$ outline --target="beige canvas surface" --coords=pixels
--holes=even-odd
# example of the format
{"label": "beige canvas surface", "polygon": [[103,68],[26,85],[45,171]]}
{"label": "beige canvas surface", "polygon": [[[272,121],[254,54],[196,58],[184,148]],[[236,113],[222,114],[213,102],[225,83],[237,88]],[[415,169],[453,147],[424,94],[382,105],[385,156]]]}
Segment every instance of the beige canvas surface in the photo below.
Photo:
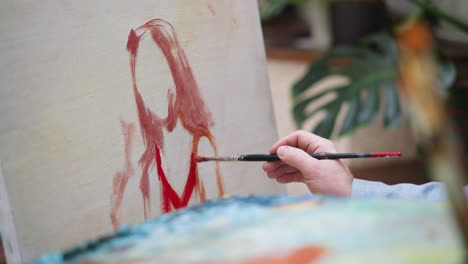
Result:
{"label": "beige canvas surface", "polygon": [[[211,115],[210,131],[221,155],[263,152],[277,139],[266,70],[266,64],[256,1],[204,0],[197,1],[173,0],[129,1],[64,1],[52,0],[40,1],[7,1],[0,2],[0,86],[0,164],[8,199],[1,199],[3,212],[10,216],[1,218],[0,227],[6,241],[13,245],[7,255],[16,256],[15,261],[28,261],[47,251],[64,248],[113,230],[110,218],[111,202],[114,178],[118,172],[124,172],[130,163],[133,170],[126,186],[118,216],[121,224],[140,223],[143,219],[143,198],[139,187],[142,170],[140,160],[146,149],[136,104],[130,67],[130,53],[126,49],[130,30],[135,29],[154,19],[162,19],[172,26],[191,69],[206,109]],[[160,118],[166,117],[169,111],[168,90],[175,94],[173,75],[162,51],[151,39],[148,33],[140,43],[136,71],[139,90],[147,107]],[[181,193],[189,171],[193,137],[178,118],[177,124],[171,132],[164,130],[163,168],[176,192]],[[266,178],[259,163],[222,163],[220,169],[227,194],[266,194],[283,192],[285,188]],[[149,168],[150,190],[149,217],[161,214],[160,185],[154,162]],[[214,163],[201,163],[198,168],[208,199],[218,196]],[[213,155],[215,151],[207,138],[201,137],[198,154]],[[126,151],[124,131],[131,132],[132,147]],[[195,192],[189,203],[197,203],[200,197]]]}

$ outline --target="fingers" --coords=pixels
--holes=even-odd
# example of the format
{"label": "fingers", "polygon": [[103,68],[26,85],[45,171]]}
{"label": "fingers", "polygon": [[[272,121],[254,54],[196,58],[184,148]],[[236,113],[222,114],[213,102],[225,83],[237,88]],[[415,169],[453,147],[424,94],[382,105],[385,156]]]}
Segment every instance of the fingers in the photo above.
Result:
{"label": "fingers", "polygon": [[270,149],[270,153],[276,153],[279,157],[281,161],[269,162],[263,165],[263,169],[267,174],[269,178],[274,179],[279,183],[304,182],[312,193],[316,193],[331,194],[341,196],[349,196],[351,193],[353,176],[347,167],[340,160],[328,160],[320,161],[310,156],[313,153],[337,153],[334,144],[329,140],[305,131],[297,131],[276,142]]}
{"label": "fingers", "polygon": [[285,162],[279,161],[275,161],[273,162],[267,162],[263,164],[263,170],[268,173],[269,172],[271,172],[287,164],[283,163]]}
{"label": "fingers", "polygon": [[[302,180],[307,186],[312,193],[320,193],[331,194],[341,196],[349,196],[351,192],[352,182],[352,175],[345,165],[340,160],[317,160],[301,149],[289,146],[279,146],[277,153],[283,163],[288,164],[276,169],[276,170],[271,173],[272,176],[279,176],[275,179],[280,183],[287,183]],[[293,167],[298,171],[285,174],[284,173],[279,175],[274,173],[275,171],[279,171],[283,168]]]}
{"label": "fingers", "polygon": [[302,173],[301,173],[298,171],[295,172],[283,175],[280,177],[276,178],[276,181],[280,183],[284,183],[299,182],[303,182],[303,178]]}
{"label": "fingers", "polygon": [[278,148],[281,146],[290,146],[301,149],[309,153],[332,153],[336,152],[334,144],[329,140],[316,135],[305,131],[300,130],[294,132],[275,143],[270,149],[270,153],[277,153]]}
{"label": "fingers", "polygon": [[295,168],[304,174],[309,173],[311,167],[317,166],[320,164],[317,164],[318,160],[312,157],[307,153],[303,150],[298,148],[287,146],[279,146],[277,153],[282,162],[283,162],[290,166]]}
{"label": "fingers", "polygon": [[298,173],[301,175],[298,178],[299,181],[303,181],[303,178],[299,171],[294,167],[288,165],[282,162],[268,162],[263,165],[263,168],[266,173],[267,171],[267,176],[272,179],[276,179],[280,178],[285,175],[293,173]]}

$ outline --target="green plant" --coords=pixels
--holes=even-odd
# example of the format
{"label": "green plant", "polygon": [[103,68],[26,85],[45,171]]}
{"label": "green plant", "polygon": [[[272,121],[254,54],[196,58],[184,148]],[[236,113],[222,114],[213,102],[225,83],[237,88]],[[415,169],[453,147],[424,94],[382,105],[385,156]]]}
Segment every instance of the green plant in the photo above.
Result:
{"label": "green plant", "polygon": [[[399,96],[397,89],[398,67],[398,49],[392,36],[387,33],[377,33],[364,38],[360,45],[354,46],[338,46],[331,49],[319,60],[311,64],[304,76],[293,86],[292,95],[294,102],[293,116],[298,126],[302,127],[305,121],[321,111],[325,111],[325,116],[314,129],[314,133],[326,137],[330,137],[334,130],[337,118],[344,105],[348,107],[337,136],[350,134],[360,127],[372,124],[377,120],[382,105],[383,111],[384,127],[391,127],[399,125],[402,118],[402,113]],[[331,75],[337,75],[349,78],[349,83],[319,92],[310,97],[304,96],[313,85]],[[441,86],[447,88],[452,84],[455,78],[455,68],[449,60],[439,63],[439,70]],[[332,99],[310,111],[308,106],[330,94],[336,95]]]}
{"label": "green plant", "polygon": [[[385,93],[385,124],[389,126],[399,124],[401,117],[401,108],[395,86],[395,81],[397,74],[397,47],[391,37],[386,34],[378,34],[367,37],[360,46],[339,46],[332,49],[319,60],[312,64],[304,75],[292,88],[294,103],[293,116],[300,128],[311,117],[321,111],[325,111],[325,116],[315,128],[314,133],[326,137],[330,137],[333,131],[337,117],[344,104],[348,104],[347,113],[341,125],[339,135],[344,135],[352,132],[358,127],[371,124],[377,119],[381,102],[380,94],[382,89]],[[303,96],[315,83],[331,75],[338,75],[348,77],[350,83],[320,92],[310,97]],[[334,99],[328,101],[324,104],[310,111],[308,109],[310,104],[330,94],[335,94]],[[336,60],[345,61],[340,63],[335,63]]]}
{"label": "green plant", "polygon": [[[398,73],[398,50],[393,35],[385,31],[365,37],[359,45],[347,46],[336,46],[327,51],[321,59],[312,63],[301,79],[295,83],[292,89],[293,105],[293,116],[298,127],[303,127],[305,122],[320,112],[325,112],[324,116],[312,131],[320,136],[328,138],[339,128],[336,135],[341,136],[353,133],[356,129],[374,123],[378,118],[382,108],[385,127],[390,127],[400,125],[402,114],[397,87]],[[468,27],[458,20],[436,8],[420,0],[407,0],[422,8],[419,13],[410,17],[430,15],[444,21],[468,33]],[[349,83],[326,90],[314,93],[313,89],[314,84],[331,75],[339,75],[349,78]],[[450,61],[439,62],[439,76],[441,87],[448,88],[453,82],[455,78],[455,68]],[[315,108],[309,109],[317,100],[326,98],[330,94],[334,95],[332,99]],[[341,110],[346,112],[341,123],[337,125],[337,119]],[[347,109],[343,109],[346,104]],[[440,54],[439,50],[435,51]]]}

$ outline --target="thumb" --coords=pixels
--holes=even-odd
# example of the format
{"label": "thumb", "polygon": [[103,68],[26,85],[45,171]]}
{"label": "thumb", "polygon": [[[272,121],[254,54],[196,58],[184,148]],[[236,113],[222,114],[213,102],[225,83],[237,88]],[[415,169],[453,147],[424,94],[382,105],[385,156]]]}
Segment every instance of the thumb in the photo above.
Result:
{"label": "thumb", "polygon": [[282,146],[278,148],[277,153],[278,157],[285,163],[291,166],[296,168],[300,171],[304,172],[315,160],[315,159],[311,157],[311,156],[301,149],[288,146]]}

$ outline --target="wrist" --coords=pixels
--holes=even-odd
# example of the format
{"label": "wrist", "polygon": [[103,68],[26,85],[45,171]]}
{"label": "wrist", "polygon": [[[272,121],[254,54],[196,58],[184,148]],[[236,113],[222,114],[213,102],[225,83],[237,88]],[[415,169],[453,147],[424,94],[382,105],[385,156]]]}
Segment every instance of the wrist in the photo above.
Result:
{"label": "wrist", "polygon": [[352,192],[352,184],[353,178],[351,175],[351,177],[338,181],[325,183],[320,186],[315,182],[305,182],[306,185],[311,193],[315,194],[319,194],[330,195],[341,197],[347,197],[351,196]]}

